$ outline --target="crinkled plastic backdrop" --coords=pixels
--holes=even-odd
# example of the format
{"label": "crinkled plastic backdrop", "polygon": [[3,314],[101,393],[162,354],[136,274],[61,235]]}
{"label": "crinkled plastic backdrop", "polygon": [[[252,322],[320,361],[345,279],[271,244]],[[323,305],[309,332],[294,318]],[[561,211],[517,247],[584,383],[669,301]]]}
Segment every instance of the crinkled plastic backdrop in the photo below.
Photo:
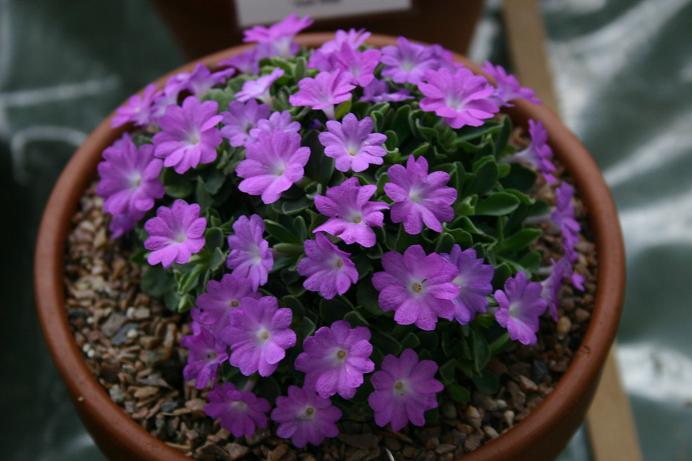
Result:
{"label": "crinkled plastic backdrop", "polygon": [[[692,460],[692,209],[692,0],[549,0],[542,3],[549,37],[548,48],[564,120],[594,155],[615,195],[624,229],[628,262],[628,286],[618,352],[624,383],[631,398],[644,456],[649,460]],[[5,460],[97,460],[102,458],[77,418],[43,344],[34,312],[31,282],[33,244],[40,213],[57,174],[87,133],[132,91],[183,62],[172,38],[146,1],[132,0],[114,2],[35,0],[0,0],[0,240],[2,244],[0,330],[0,452]],[[473,45],[470,56],[478,61],[489,58],[506,64],[506,55],[497,2],[490,1]],[[561,459],[578,461],[590,459],[584,432],[579,433]]]}

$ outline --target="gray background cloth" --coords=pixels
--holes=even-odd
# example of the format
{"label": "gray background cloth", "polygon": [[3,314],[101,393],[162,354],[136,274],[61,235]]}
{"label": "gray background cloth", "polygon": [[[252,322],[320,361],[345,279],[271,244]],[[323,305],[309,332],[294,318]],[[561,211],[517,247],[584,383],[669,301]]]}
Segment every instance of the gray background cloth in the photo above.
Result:
{"label": "gray background cloth", "polygon": [[[580,137],[599,163],[616,199],[625,235],[628,263],[626,305],[618,339],[622,378],[631,398],[642,447],[647,460],[692,460],[692,218],[692,0],[547,0],[542,3],[549,38],[547,45],[565,123]],[[44,203],[61,168],[88,133],[125,98],[151,80],[185,62],[171,36],[147,1],[139,0],[104,1],[0,0],[0,241],[2,246],[0,328],[0,454],[7,461],[100,460],[101,456],[75,414],[41,337],[34,310],[31,280],[34,239]],[[478,62],[487,58],[506,64],[507,58],[497,1],[489,1],[469,55]],[[560,459],[589,460],[587,438],[581,430]]]}

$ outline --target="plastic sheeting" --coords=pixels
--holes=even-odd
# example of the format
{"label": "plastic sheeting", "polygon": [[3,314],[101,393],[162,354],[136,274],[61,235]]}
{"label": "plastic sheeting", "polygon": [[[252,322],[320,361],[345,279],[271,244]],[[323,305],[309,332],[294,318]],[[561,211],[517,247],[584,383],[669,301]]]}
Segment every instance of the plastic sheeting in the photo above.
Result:
{"label": "plastic sheeting", "polygon": [[[647,460],[691,460],[692,454],[692,343],[689,332],[692,321],[692,104],[692,0],[550,0],[542,3],[549,37],[547,44],[565,123],[577,133],[601,166],[619,205],[628,259],[628,281],[625,312],[620,330],[618,355],[625,387],[631,397],[642,447]],[[77,418],[43,344],[34,313],[31,282],[33,242],[42,207],[59,172],[71,154],[97,122],[129,94],[183,61],[167,31],[146,2],[135,0],[111,2],[32,0],[0,0],[0,187],[2,262],[0,324],[0,408],[3,419],[0,434],[2,458],[10,461],[39,460],[97,460],[102,458]],[[497,2],[490,2],[470,54],[476,60],[506,61]],[[586,437],[581,431],[560,459],[577,461],[590,459]]]}

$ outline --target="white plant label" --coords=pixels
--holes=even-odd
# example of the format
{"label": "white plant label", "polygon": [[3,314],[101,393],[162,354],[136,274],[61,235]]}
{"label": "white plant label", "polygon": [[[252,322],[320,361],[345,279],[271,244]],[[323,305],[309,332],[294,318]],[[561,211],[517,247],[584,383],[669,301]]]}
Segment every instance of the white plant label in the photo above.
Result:
{"label": "white plant label", "polygon": [[246,27],[251,25],[275,22],[282,19],[289,14],[294,13],[302,16],[307,15],[316,19],[348,16],[363,15],[405,10],[411,8],[411,0],[235,0],[238,22],[240,27]]}

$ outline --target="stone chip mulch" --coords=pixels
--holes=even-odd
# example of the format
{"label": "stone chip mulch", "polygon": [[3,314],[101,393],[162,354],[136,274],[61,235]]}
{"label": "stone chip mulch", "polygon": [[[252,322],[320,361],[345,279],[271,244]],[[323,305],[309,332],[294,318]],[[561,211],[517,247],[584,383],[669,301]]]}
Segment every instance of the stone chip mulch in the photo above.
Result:
{"label": "stone chip mulch", "polygon": [[[141,269],[129,259],[129,251],[125,243],[110,241],[107,234],[107,218],[103,213],[101,199],[96,196],[93,187],[84,195],[67,243],[65,281],[67,313],[77,341],[90,368],[114,401],[151,434],[192,457],[203,460],[267,459],[273,461],[364,460],[454,460],[495,438],[524,418],[551,392],[578,348],[589,321],[594,300],[596,264],[594,244],[585,240],[578,245],[580,256],[576,269],[586,277],[585,293],[573,292],[570,286],[563,288],[559,322],[543,320],[539,344],[532,348],[520,347],[495,359],[490,366],[501,378],[502,385],[495,395],[474,392],[468,405],[445,404],[441,407],[439,424],[433,427],[408,429],[400,433],[392,433],[367,422],[341,421],[342,433],[339,438],[326,441],[319,449],[297,450],[285,441],[263,431],[246,441],[232,441],[228,434],[204,414],[205,394],[182,381],[182,369],[185,362],[184,351],[178,347],[181,337],[189,333],[186,318],[166,310],[160,302],[145,295],[139,288]],[[538,243],[548,262],[560,244],[549,237]],[[585,211],[577,198],[576,210],[584,228]]]}

